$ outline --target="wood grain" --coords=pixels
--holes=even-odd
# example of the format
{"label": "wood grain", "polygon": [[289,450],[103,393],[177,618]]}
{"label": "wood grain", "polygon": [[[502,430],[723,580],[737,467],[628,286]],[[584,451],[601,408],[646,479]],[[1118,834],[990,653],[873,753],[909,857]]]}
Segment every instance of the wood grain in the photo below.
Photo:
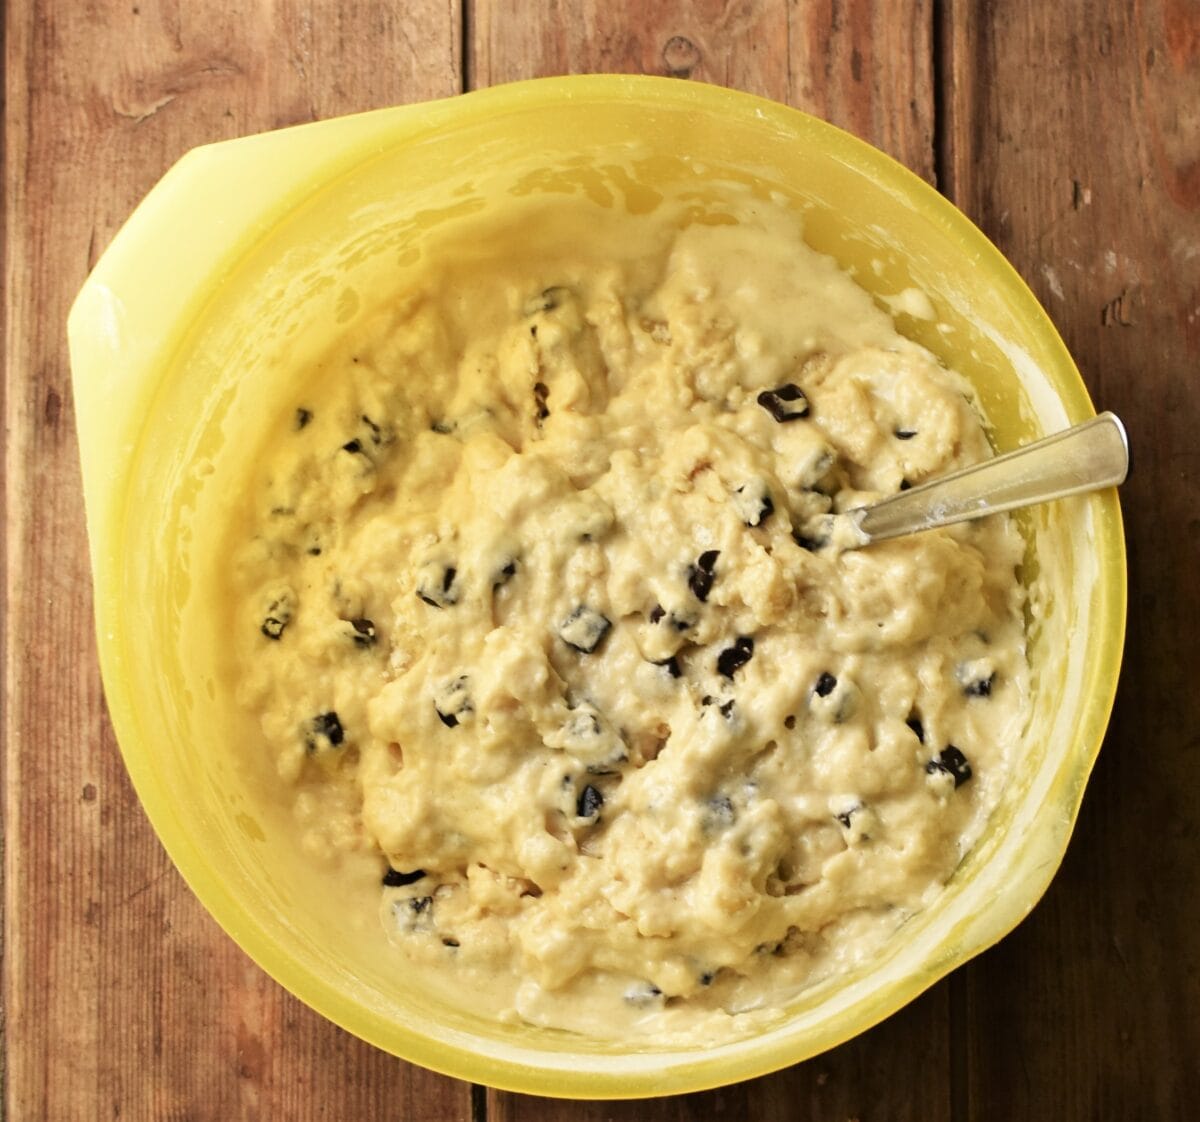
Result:
{"label": "wood grain", "polygon": [[[1189,0],[1068,0],[1064,3],[883,0],[386,0],[121,0],[119,6],[12,0],[5,6],[4,241],[5,391],[4,697],[4,1103],[8,1118],[282,1119],[555,1120],[810,1119],[1192,1119],[1200,1116],[1200,857],[1200,693],[1191,682],[1200,623],[1200,522],[1193,502],[1200,468],[1200,48],[1200,10]],[[808,1064],[734,1088],[650,1103],[577,1104],[472,1090],[392,1059],[329,1025],[269,981],[210,921],[163,855],[131,792],[106,720],[95,655],[63,324],[73,292],[131,207],[184,150],[210,140],[539,74],[630,70],[728,84],[806,108],[872,141],[948,192],[1012,258],[1057,321],[1098,403],[1124,416],[1135,448],[1135,472],[1124,493],[1131,566],[1130,627],[1118,707],[1066,862],[1043,903],[1011,937],[876,1029]]]}
{"label": "wood grain", "polygon": [[932,9],[927,0],[814,0],[805,4],[775,0],[556,0],[532,6],[520,0],[466,0],[470,41],[467,45],[469,86],[477,88],[513,80],[559,74],[606,72],[659,74],[731,86],[808,110],[874,143],[927,179],[934,178],[933,118]]}
{"label": "wood grain", "polygon": [[829,1119],[835,1122],[869,1122],[886,1119],[890,1122],[934,1122],[951,1117],[946,999],[944,987],[934,989],[873,1030],[809,1062],[766,1077],[707,1092],[654,1100],[583,1103],[537,1099],[527,1096],[489,1091],[487,1122],[707,1122],[713,1118],[730,1122],[796,1122],[801,1119]]}
{"label": "wood grain", "polygon": [[1200,1111],[1200,863],[1200,694],[1194,683],[1196,637],[1200,632],[1200,523],[1195,502],[1200,473],[1200,97],[1200,7],[1169,0],[1132,5],[1116,0],[1091,4],[951,5],[947,14],[947,189],[1016,264],[1058,324],[1098,404],[1127,420],[1135,468],[1122,493],[1130,560],[1130,614],[1123,675],[1114,717],[1067,858],[1043,903],[1016,933],[965,971],[969,1118],[1194,1119]]}
{"label": "wood grain", "polygon": [[199,143],[315,118],[455,92],[460,81],[461,17],[456,3],[416,0],[404,6],[289,0],[238,5],[160,0],[125,0],[119,5],[11,3],[5,7],[6,622],[5,737],[5,1102],[11,1119],[137,1118],[164,1119],[433,1117],[464,1120],[470,1115],[470,1088],[395,1061],[338,1030],[295,1001],[252,965],[203,912],[161,850],[130,788],[106,719],[93,646],[90,592],[64,335],[65,313],[86,272],[138,199],[182,152]]}
{"label": "wood grain", "polygon": [[[823,2],[808,4],[683,2],[550,4],[531,9],[516,0],[477,0],[468,8],[470,80],[474,86],[552,74],[602,71],[662,74],[737,86],[811,111],[879,145],[928,179],[933,177],[932,12],[924,3]],[[713,1118],[780,1120],[802,1117],[843,1119],[880,1117],[927,1122],[950,1118],[949,987],[941,986],[877,1029],[815,1061],[761,1080],[705,1094],[646,1103],[560,1104],[492,1091],[488,1096],[488,1117],[503,1122],[548,1122],[561,1119],[666,1120]]]}

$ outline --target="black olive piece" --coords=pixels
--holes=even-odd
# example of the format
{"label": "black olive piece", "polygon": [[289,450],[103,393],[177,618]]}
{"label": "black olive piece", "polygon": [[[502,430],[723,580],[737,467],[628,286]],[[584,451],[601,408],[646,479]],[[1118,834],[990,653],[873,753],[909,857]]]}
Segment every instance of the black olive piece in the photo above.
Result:
{"label": "black olive piece", "polygon": [[838,682],[837,678],[829,672],[822,672],[814,688],[815,695],[823,698],[829,696],[837,686]]}
{"label": "black olive piece", "polygon": [[333,711],[329,711],[314,718],[313,727],[315,731],[324,735],[329,739],[330,743],[336,746],[342,744],[344,737],[344,732],[337,714]]}
{"label": "black olive piece", "polygon": [[382,884],[386,887],[404,887],[423,879],[426,875],[425,870],[417,869],[410,872],[403,872],[389,867],[382,877]]}
{"label": "black olive piece", "polygon": [[547,402],[549,390],[545,383],[539,381],[534,384],[533,389],[533,394],[536,407],[536,420],[540,422],[549,416],[550,412],[547,406]]}
{"label": "black olive piece", "polygon": [[808,552],[816,552],[822,548],[827,544],[827,539],[821,538],[810,538],[798,531],[793,530],[792,537],[796,544]]}
{"label": "black olive piece", "polygon": [[715,574],[715,566],[720,554],[718,550],[710,550],[700,554],[695,564],[689,566],[687,576],[687,582],[690,589],[699,601],[705,602],[711,590]]}
{"label": "black olive piece", "polygon": [[907,727],[914,733],[921,744],[925,744],[925,734],[923,724],[919,717],[912,713],[906,722]]}
{"label": "black olive piece", "polygon": [[925,766],[926,772],[930,774],[941,772],[953,776],[955,789],[972,778],[972,769],[964,754],[955,745],[948,745],[940,754],[927,762]]}
{"label": "black olive piece", "polygon": [[373,645],[376,640],[376,630],[372,620],[360,618],[348,621],[354,630],[353,641],[356,646],[365,648]]}
{"label": "black olive piece", "polygon": [[432,590],[426,585],[419,586],[415,594],[424,602],[430,606],[439,609],[457,603],[458,597],[453,591],[453,587],[457,574],[457,569],[452,566],[447,566],[442,575],[438,588]]}
{"label": "black olive piece", "polygon": [[968,697],[990,697],[996,676],[994,671],[985,678],[978,679],[970,682],[964,687],[964,694]]}
{"label": "black olive piece", "polygon": [[432,896],[424,896],[422,897],[414,897],[409,902],[409,906],[413,913],[417,915],[423,914],[431,908],[433,904],[433,900]]}
{"label": "black olive piece", "polygon": [[851,820],[852,816],[863,809],[862,804],[858,804],[847,808],[842,812],[835,815],[836,820],[846,829],[851,828]]}
{"label": "black olive piece", "polygon": [[295,427],[297,431],[304,429],[312,419],[313,415],[311,411],[302,407],[296,410],[295,421]]}
{"label": "black olive piece", "polygon": [[646,982],[627,992],[624,996],[626,1002],[635,1006],[642,1006],[649,1005],[662,995],[661,989],[652,983]]}
{"label": "black olive piece", "polygon": [[577,816],[581,818],[591,818],[598,814],[604,803],[603,794],[595,787],[588,783],[582,790],[577,800],[576,809]]}
{"label": "black olive piece", "polygon": [[529,301],[526,306],[526,314],[532,315],[541,312],[550,312],[556,310],[560,305],[563,298],[569,290],[562,286],[552,286],[542,291],[541,295]]}
{"label": "black olive piece", "polygon": [[767,411],[777,423],[785,423],[806,417],[809,413],[809,403],[803,391],[793,383],[786,383],[776,388],[761,392],[756,399],[757,403]]}
{"label": "black olive piece", "polygon": [[437,716],[446,727],[455,729],[460,723],[460,718],[475,711],[473,706],[469,691],[468,677],[464,674],[443,683],[439,688],[433,702]]}
{"label": "black olive piece", "polygon": [[492,589],[495,590],[506,584],[515,575],[517,568],[517,563],[515,559],[509,559],[501,568],[493,579]]}
{"label": "black olive piece", "polygon": [[899,440],[906,441],[914,438],[917,434],[916,430],[901,428],[896,428],[893,433],[894,437]]}
{"label": "black olive piece", "polygon": [[746,489],[752,484],[743,484],[734,489],[735,505],[746,527],[755,528],[761,526],[774,511],[774,504],[770,495],[766,493],[764,485],[758,485],[764,488],[760,495]]}
{"label": "black olive piece", "polygon": [[655,604],[648,616],[648,621],[654,625],[666,618],[675,631],[682,632],[687,630],[692,626],[694,621],[676,616],[674,613],[668,613],[660,604]]}
{"label": "black olive piece", "polygon": [[344,739],[344,731],[336,712],[330,711],[318,715],[311,720],[309,726],[309,734],[306,738],[306,748],[311,752],[316,750],[320,738],[325,739],[333,748],[342,744]]}
{"label": "black olive piece", "polygon": [[912,486],[912,483],[907,479],[902,479],[898,489],[902,492],[909,490]]}
{"label": "black olive piece", "polygon": [[581,604],[572,611],[560,625],[559,635],[563,642],[580,653],[587,654],[593,653],[611,628],[611,622],[601,614]]}
{"label": "black olive piece", "polygon": [[289,594],[273,597],[267,605],[266,615],[260,627],[261,633],[266,637],[272,640],[279,640],[283,631],[292,619],[292,601]]}
{"label": "black olive piece", "polygon": [[701,705],[706,707],[716,704],[721,715],[727,719],[731,719],[734,706],[734,700],[730,699],[723,703],[718,703],[717,699],[710,695],[705,695],[701,700]]}
{"label": "black olive piece", "polygon": [[442,944],[447,947],[452,949],[456,949],[460,947],[460,943],[458,940],[451,937],[444,937],[442,940]]}
{"label": "black olive piece", "polygon": [[725,649],[720,652],[717,659],[717,672],[727,678],[732,679],[737,670],[746,664],[752,657],[754,649],[754,639],[744,636],[738,638],[733,646]]}
{"label": "black olive piece", "polygon": [[653,661],[654,665],[665,668],[671,677],[677,679],[682,676],[682,670],[676,656],[672,656],[662,660]]}
{"label": "black olive piece", "polygon": [[591,758],[586,767],[588,774],[603,775],[613,774],[617,767],[628,760],[628,750],[622,733],[607,728],[601,716],[588,704],[581,708],[573,711],[563,727],[567,750],[579,752]]}

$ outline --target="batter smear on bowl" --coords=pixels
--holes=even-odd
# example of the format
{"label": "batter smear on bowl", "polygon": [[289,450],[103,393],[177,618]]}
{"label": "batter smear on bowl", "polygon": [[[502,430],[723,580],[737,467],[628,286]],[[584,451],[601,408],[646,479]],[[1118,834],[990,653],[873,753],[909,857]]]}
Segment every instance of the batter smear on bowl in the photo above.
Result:
{"label": "batter smear on bowl", "polygon": [[231,575],[240,701],[260,719],[262,742],[296,811],[297,843],[317,861],[352,851],[378,852],[380,916],[396,949],[398,985],[410,967],[443,972],[503,1017],[600,1035],[732,1033],[813,981],[848,969],[881,949],[908,917],[931,904],[982,830],[1019,750],[1027,713],[1020,533],[1005,516],[854,550],[841,549],[837,514],[992,454],[966,382],[896,330],[890,316],[832,262],[805,246],[793,218],[762,212],[732,224],[664,220],[605,261],[592,250],[483,255],[430,268],[425,283],[353,329],[296,384],[249,483]]}

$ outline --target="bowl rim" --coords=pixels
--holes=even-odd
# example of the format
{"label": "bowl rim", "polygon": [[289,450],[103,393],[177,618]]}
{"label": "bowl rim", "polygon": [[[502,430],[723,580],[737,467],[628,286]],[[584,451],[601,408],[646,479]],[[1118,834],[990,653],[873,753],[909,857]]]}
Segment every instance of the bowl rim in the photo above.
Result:
{"label": "bowl rim", "polygon": [[[623,1071],[614,1055],[612,1071],[539,1068],[423,1036],[418,1028],[387,1021],[293,959],[279,954],[276,945],[206,861],[202,849],[177,820],[146,755],[125,747],[140,744],[132,695],[122,680],[121,642],[129,641],[117,592],[120,558],[99,542],[117,540],[127,512],[120,503],[104,503],[91,491],[85,496],[96,589],[95,606],[99,656],[109,708],[127,770],[148,818],[176,867],[217,924],[270,976],[320,1014],[373,1045],[440,1073],[506,1090],[549,1096],[594,1099],[659,1096],[706,1089],[759,1076],[797,1062],[795,1042],[787,1040],[721,1062],[721,1052],[695,1052],[667,1072],[648,1066]],[[867,142],[800,110],[744,92],[696,82],[646,76],[589,75],[534,79],[421,103],[283,129],[291,135],[354,121],[362,126],[345,154],[353,168],[379,154],[483,116],[508,116],[557,104],[584,106],[633,102],[713,114],[731,121],[773,126],[782,138],[818,144],[837,160],[873,179],[887,181],[889,190],[955,237],[1015,304],[1056,361],[1044,371],[1072,421],[1095,415],[1082,379],[1051,320],[1018,273],[975,224],[924,180]],[[1099,579],[1094,626],[1115,640],[1098,652],[1090,680],[1095,684],[1077,742],[1088,747],[1072,774],[1077,778],[1069,797],[1069,820],[1040,883],[1029,877],[1028,912],[1042,895],[1061,861],[1078,813],[1086,780],[1100,749],[1116,693],[1126,609],[1126,564],[1119,502],[1114,491],[1091,496]],[[891,1015],[953,969],[1006,934],[1022,918],[1018,916],[988,941],[967,947],[887,987],[887,997],[847,1029],[828,1034],[817,1050],[832,1048]],[[77,298],[68,323],[77,400],[88,361],[88,338],[97,332],[95,304],[86,297],[105,278],[103,258]],[[105,258],[135,260],[147,236],[146,207],[167,203],[173,171],[151,193],[117,235]],[[324,161],[277,217],[279,223],[342,172]],[[227,246],[218,256],[223,271],[230,274],[255,252],[256,239]],[[268,133],[209,146],[211,152],[277,135]],[[210,292],[214,277],[204,275],[198,289]],[[80,446],[88,453],[81,417]]]}

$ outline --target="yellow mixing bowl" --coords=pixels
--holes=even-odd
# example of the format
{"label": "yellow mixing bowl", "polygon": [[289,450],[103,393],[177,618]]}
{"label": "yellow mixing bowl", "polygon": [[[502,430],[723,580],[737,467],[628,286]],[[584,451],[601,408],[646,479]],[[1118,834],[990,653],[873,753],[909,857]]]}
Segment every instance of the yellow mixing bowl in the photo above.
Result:
{"label": "yellow mixing bowl", "polygon": [[799,112],[746,95],[682,81],[601,76],[543,80],[195,149],[168,173],[120,232],[77,297],[69,329],[102,668],[110,710],[130,775],[156,831],[193,890],[225,930],[279,982],[340,1026],[400,1056],[461,1078],[532,1093],[585,1097],[656,1095],[695,1090],[766,1073],[827,1049],[878,1021],[1012,928],[1034,905],[1060,863],[1112,704],[1123,638],[1125,599],[1123,535],[1114,492],[1061,502],[1024,514],[1034,710],[1015,776],[988,828],[935,906],[909,921],[883,954],[849,977],[823,982],[788,1003],[778,1024],[753,1038],[688,1050],[623,1051],[620,1044],[485,1020],[447,1004],[418,978],[391,976],[366,932],[346,931],[338,909],[313,893],[285,822],[274,820],[243,761],[250,754],[220,675],[222,610],[212,602],[219,525],[265,419],[278,415],[295,363],[403,285],[430,238],[466,216],[533,192],[574,194],[635,213],[653,209],[663,194],[687,191],[710,203],[735,190],[802,212],[809,243],[835,257],[880,299],[916,286],[933,300],[936,322],[898,315],[898,326],[966,375],[978,390],[995,445],[1002,450],[1093,415],[1091,403],[1061,340],[1025,285],[982,234],[923,181],[858,140]]}

